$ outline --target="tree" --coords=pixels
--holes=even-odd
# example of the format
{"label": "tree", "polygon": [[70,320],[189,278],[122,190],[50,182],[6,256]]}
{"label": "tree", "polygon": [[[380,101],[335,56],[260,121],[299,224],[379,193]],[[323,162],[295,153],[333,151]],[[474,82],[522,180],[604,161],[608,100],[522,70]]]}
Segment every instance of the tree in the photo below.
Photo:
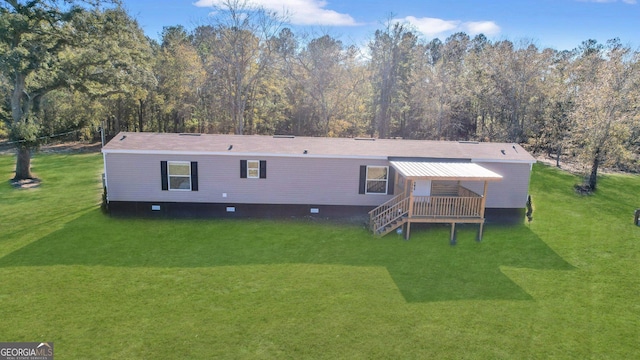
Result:
{"label": "tree", "polygon": [[571,81],[571,59],[576,55],[569,51],[557,51],[548,49],[544,51],[550,62],[542,82],[542,90],[540,96],[543,101],[543,109],[541,109],[541,115],[537,120],[537,131],[533,132],[532,139],[536,150],[545,150],[550,157],[555,151],[556,161],[556,166],[560,167],[561,157],[569,142],[572,126],[570,116],[574,101],[574,93],[569,85]]}
{"label": "tree", "polygon": [[[136,73],[132,60],[136,60],[136,56],[128,56],[128,47],[112,47],[121,42],[137,26],[119,6],[116,0],[106,2],[116,8],[102,8],[102,1],[64,0],[37,0],[25,1],[11,0],[0,5],[0,71],[8,78],[12,88],[10,100],[11,118],[6,120],[10,125],[10,138],[18,144],[15,176],[16,180],[33,178],[30,168],[31,151],[38,145],[40,126],[39,118],[43,97],[54,90],[65,88],[90,93],[97,96],[107,94],[111,91],[118,91],[129,82],[132,73]],[[111,84],[109,89],[102,88],[103,84]]]}
{"label": "tree", "polygon": [[328,35],[324,35],[310,41],[304,49],[295,57],[294,68],[289,75],[298,86],[302,94],[299,98],[304,103],[296,105],[302,105],[306,111],[299,112],[297,116],[307,119],[307,134],[317,136],[337,136],[351,126],[345,122],[346,114],[346,104],[355,93],[355,89],[359,83],[357,76],[358,72],[354,68],[356,51],[354,47],[345,48],[340,40],[335,39]]}
{"label": "tree", "polygon": [[[162,34],[162,43],[160,51],[157,57],[158,61],[156,71],[159,82],[159,92],[163,98],[163,115],[165,119],[164,124],[172,123],[174,132],[189,131],[203,132],[205,119],[200,119],[195,115],[198,103],[198,91],[203,85],[206,74],[196,50],[192,44],[186,31],[182,26],[164,27]],[[168,126],[162,127],[166,131]]]}
{"label": "tree", "polygon": [[10,124],[11,114],[10,116],[11,111],[9,107],[10,103],[11,94],[10,85],[7,78],[0,71],[0,139],[6,139],[8,136],[7,124]]}
{"label": "tree", "polygon": [[412,51],[416,44],[416,37],[401,24],[389,21],[385,30],[376,30],[373,40],[369,44],[372,58],[370,63],[372,80],[374,91],[374,116],[371,133],[377,132],[380,138],[387,138],[390,134],[390,128],[395,117],[394,113],[403,112],[393,108],[394,103],[401,106],[406,103],[407,88],[401,85],[401,82],[406,81],[411,71],[412,59]]}
{"label": "tree", "polygon": [[531,123],[536,117],[535,111],[539,110],[535,103],[540,98],[540,80],[547,69],[547,63],[543,59],[538,50],[531,42],[523,40],[518,46],[509,41],[500,41],[489,49],[487,61],[491,83],[496,90],[495,98],[496,118],[500,133],[499,139],[503,141],[522,142],[526,141],[530,132]]}
{"label": "tree", "polygon": [[274,51],[272,39],[276,36],[282,26],[284,19],[273,12],[268,12],[263,8],[250,5],[247,1],[235,0],[224,0],[222,6],[216,9],[219,15],[213,21],[213,45],[207,49],[211,52],[211,62],[208,67],[208,71],[215,73],[220,79],[226,96],[228,111],[235,125],[235,134],[244,134],[245,118],[245,112],[247,104],[255,93],[256,88],[271,65],[273,60]]}
{"label": "tree", "polygon": [[435,103],[436,112],[433,116],[435,120],[434,138],[443,138],[452,140],[467,137],[471,124],[475,124],[470,115],[471,105],[470,107],[469,85],[466,73],[468,72],[469,65],[466,61],[471,45],[471,40],[467,34],[461,33],[456,33],[447,38],[443,45],[439,50],[439,58],[432,68],[431,81],[433,85],[431,92]]}
{"label": "tree", "polygon": [[620,153],[627,150],[623,146],[629,137],[633,122],[637,120],[640,110],[637,105],[640,100],[638,89],[640,75],[638,65],[638,53],[632,52],[629,48],[621,46],[616,40],[609,42],[607,51],[591,51],[592,47],[586,48],[577,64],[579,74],[588,74],[577,81],[577,94],[574,108],[570,115],[576,126],[573,132],[573,140],[577,145],[584,162],[590,164],[590,169],[585,186],[587,191],[595,191],[597,187],[597,179],[599,167]]}

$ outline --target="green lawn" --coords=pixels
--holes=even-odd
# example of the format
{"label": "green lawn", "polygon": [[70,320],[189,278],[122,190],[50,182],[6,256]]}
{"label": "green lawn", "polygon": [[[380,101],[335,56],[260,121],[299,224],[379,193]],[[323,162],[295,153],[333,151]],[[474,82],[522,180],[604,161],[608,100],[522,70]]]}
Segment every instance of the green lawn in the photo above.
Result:
{"label": "green lawn", "polygon": [[384,359],[467,358],[490,359],[606,358],[623,359],[636,358],[640,352],[640,227],[632,225],[633,211],[640,206],[640,176],[603,176],[598,194],[582,198],[572,191],[579,179],[549,167],[535,165],[531,189],[535,211],[531,225],[507,226],[487,225],[483,242],[475,242],[476,227],[460,226],[457,246],[449,246],[448,227],[413,228],[410,242],[395,234],[376,239],[361,226],[304,221],[184,220],[111,219],[100,212],[102,158],[99,154],[67,155],[35,155],[32,169],[44,182],[38,189],[14,190],[9,185],[14,158],[0,155],[0,216],[0,341],[54,341],[56,359],[298,359],[305,358]]}

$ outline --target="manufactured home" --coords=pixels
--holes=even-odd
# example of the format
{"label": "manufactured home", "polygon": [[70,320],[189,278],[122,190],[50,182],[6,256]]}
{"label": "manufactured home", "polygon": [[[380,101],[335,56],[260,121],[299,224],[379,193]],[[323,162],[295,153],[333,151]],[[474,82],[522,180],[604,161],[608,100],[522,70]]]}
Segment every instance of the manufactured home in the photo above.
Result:
{"label": "manufactured home", "polygon": [[328,218],[366,216],[373,233],[383,235],[402,226],[408,239],[411,223],[447,223],[452,225],[452,240],[456,223],[479,223],[479,238],[486,219],[498,219],[510,216],[521,216],[526,205],[533,157],[517,143],[454,142],[390,139],[236,135],[149,133],[122,132],[103,147],[105,191],[109,212],[115,215],[178,217],[268,217],[313,216]]}

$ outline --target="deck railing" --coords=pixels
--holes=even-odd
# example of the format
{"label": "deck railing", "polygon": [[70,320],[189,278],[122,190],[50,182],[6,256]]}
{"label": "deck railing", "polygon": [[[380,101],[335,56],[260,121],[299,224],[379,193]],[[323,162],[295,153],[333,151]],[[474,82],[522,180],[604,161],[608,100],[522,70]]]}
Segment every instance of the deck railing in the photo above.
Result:
{"label": "deck railing", "polygon": [[397,223],[401,218],[406,216],[409,220],[417,218],[445,218],[449,219],[454,218],[460,219],[469,218],[480,218],[482,213],[482,196],[470,190],[460,186],[458,189],[458,196],[414,196],[412,206],[410,206],[410,198],[403,195],[397,196],[369,212],[370,220],[370,229],[375,233],[386,227],[392,223]]}
{"label": "deck railing", "polygon": [[481,217],[482,197],[473,196],[471,197],[427,196],[414,197],[413,209],[411,217],[437,217],[458,218]]}

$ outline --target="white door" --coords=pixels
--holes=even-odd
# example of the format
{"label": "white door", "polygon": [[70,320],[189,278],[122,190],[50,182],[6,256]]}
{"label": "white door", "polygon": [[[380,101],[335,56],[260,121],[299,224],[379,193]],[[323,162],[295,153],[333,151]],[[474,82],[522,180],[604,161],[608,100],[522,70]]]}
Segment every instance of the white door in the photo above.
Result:
{"label": "white door", "polygon": [[430,196],[431,194],[431,180],[415,180],[414,183],[413,195],[416,196]]}

